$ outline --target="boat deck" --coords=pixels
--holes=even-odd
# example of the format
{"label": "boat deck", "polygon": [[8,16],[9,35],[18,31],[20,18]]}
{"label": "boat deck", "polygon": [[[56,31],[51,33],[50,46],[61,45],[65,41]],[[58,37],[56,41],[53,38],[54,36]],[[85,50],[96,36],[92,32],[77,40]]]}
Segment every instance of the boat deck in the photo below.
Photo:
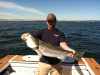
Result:
{"label": "boat deck", "polygon": [[[61,63],[62,69],[62,75],[100,75],[100,65],[92,58],[82,58],[82,62],[76,61],[72,63],[68,63],[64,62]],[[25,56],[21,55],[15,55],[17,56],[13,55],[9,55],[7,56],[1,60],[0,61],[1,65],[0,63],[0,69],[1,71],[4,67],[5,69],[4,65],[9,64],[12,68],[14,71],[17,71],[15,72],[13,72],[9,75],[35,75],[36,73],[36,71],[38,66],[38,62],[40,61],[35,60],[37,61],[27,61],[23,60],[23,57]],[[34,56],[33,60],[37,59],[35,57]],[[50,75],[49,73],[48,75]]]}

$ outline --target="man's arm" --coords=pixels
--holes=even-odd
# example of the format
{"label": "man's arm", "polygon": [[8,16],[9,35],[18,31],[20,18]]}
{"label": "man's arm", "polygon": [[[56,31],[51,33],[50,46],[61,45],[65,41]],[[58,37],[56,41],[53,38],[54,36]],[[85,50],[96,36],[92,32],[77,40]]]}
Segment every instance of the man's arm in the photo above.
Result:
{"label": "man's arm", "polygon": [[[61,47],[65,50],[73,52],[74,55],[76,53],[76,51],[72,49],[68,46],[66,42],[62,42],[60,43],[60,47]],[[72,54],[68,54],[67,57],[73,58],[73,55]]]}

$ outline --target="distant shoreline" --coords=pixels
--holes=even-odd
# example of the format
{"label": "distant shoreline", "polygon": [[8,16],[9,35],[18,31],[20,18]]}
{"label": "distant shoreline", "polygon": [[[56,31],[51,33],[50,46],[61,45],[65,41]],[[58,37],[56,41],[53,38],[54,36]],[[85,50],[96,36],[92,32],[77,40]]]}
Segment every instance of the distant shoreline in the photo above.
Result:
{"label": "distant shoreline", "polygon": [[[0,21],[47,21],[45,20],[16,20],[18,19],[13,20],[5,19],[1,19]],[[89,21],[93,22],[96,21],[100,21],[100,20],[56,20],[59,21],[79,21],[77,22],[84,21]]]}
{"label": "distant shoreline", "polygon": [[44,20],[0,20],[1,21],[46,21]]}

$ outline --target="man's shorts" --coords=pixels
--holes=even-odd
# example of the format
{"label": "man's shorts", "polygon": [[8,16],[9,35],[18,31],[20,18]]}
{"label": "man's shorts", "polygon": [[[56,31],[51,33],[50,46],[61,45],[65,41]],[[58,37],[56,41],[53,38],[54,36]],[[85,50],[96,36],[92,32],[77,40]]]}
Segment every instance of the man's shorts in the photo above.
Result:
{"label": "man's shorts", "polygon": [[49,72],[50,74],[51,75],[61,75],[61,69],[62,71],[61,64],[62,63],[55,64],[57,65],[52,65],[40,62],[39,63],[39,64],[36,75],[48,75]]}

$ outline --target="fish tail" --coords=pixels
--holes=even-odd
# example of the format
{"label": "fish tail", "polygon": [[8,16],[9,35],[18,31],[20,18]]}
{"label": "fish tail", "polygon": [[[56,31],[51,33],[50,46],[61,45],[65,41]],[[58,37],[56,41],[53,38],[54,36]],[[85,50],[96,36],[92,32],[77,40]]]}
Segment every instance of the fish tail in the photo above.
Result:
{"label": "fish tail", "polygon": [[82,62],[81,58],[84,54],[86,52],[76,52],[76,54],[74,56],[75,59],[81,62]]}

